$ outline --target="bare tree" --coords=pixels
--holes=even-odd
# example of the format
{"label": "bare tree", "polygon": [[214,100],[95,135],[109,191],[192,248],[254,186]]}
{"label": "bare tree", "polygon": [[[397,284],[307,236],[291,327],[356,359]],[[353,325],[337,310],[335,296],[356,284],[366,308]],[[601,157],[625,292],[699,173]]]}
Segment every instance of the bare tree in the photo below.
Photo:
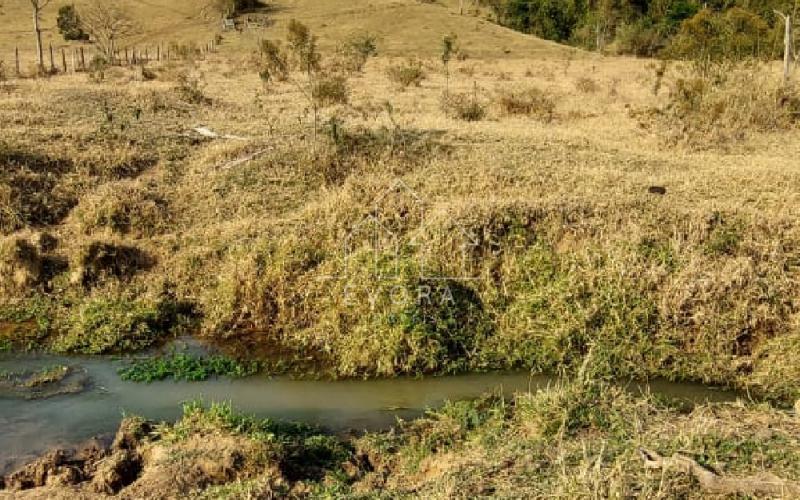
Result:
{"label": "bare tree", "polygon": [[137,33],[139,29],[127,13],[115,4],[102,0],[95,0],[81,11],[81,19],[86,31],[98,47],[105,55],[108,60],[112,61],[114,57],[118,40]]}
{"label": "bare tree", "polygon": [[40,19],[42,10],[49,4],[51,0],[30,0],[33,10],[33,14],[34,30],[36,38],[37,50],[37,61],[40,71],[44,69],[43,50],[42,37],[41,32]]}

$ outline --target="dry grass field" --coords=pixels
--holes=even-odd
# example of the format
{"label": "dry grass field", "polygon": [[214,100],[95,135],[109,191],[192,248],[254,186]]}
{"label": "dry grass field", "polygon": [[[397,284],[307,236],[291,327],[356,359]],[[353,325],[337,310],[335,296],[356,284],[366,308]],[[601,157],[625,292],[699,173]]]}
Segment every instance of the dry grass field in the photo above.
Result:
{"label": "dry grass field", "polygon": [[[666,377],[729,386],[787,407],[800,397],[798,308],[800,247],[800,132],[794,124],[800,105],[795,88],[781,89],[778,65],[758,64],[737,69],[715,91],[697,90],[688,64],[671,63],[659,77],[659,62],[584,53],[503,29],[477,17],[456,15],[457,2],[286,0],[270,11],[274,24],[261,32],[224,32],[218,51],[134,67],[109,67],[101,74],[74,73],[0,81],[0,272],[0,348],[21,349],[42,346],[59,352],[96,354],[138,351],[188,331],[236,353],[258,356],[272,371],[346,378],[501,369],[578,373],[589,379]],[[371,472],[347,494],[382,490],[387,496],[456,497],[526,491],[532,496],[693,495],[691,473],[681,481],[639,476],[638,445],[703,457],[703,465],[739,460],[733,473],[749,475],[774,469],[787,478],[797,478],[793,417],[765,406],[700,409],[688,416],[650,401],[633,401],[595,385],[547,390],[507,409],[498,402],[433,419],[409,434],[372,436],[368,453],[387,453],[383,479],[371,454]],[[260,39],[283,39],[290,19],[299,19],[317,35],[324,64],[317,81],[345,81],[346,94],[313,106],[305,73],[264,82]],[[205,42],[219,30],[192,2],[129,1],[131,13],[146,25],[136,42]],[[368,59],[362,72],[345,72],[340,47],[354,32],[376,34],[378,55]],[[32,40],[22,23],[23,4],[5,1],[0,55]],[[737,428],[737,416],[778,421],[774,446],[791,441],[784,456],[754,447],[758,427]],[[458,53],[446,70],[439,57],[443,35],[457,34]],[[656,437],[672,431],[672,421],[689,429],[666,445]],[[234,496],[265,485],[247,480],[225,491]],[[395,76],[412,70],[422,77],[403,88]],[[583,410],[608,404],[611,421]],[[719,424],[718,432],[696,430],[699,421]],[[543,481],[523,472],[541,466]],[[647,424],[621,423],[629,413]],[[312,492],[294,483],[293,495]],[[531,464],[533,452],[549,456]]]}

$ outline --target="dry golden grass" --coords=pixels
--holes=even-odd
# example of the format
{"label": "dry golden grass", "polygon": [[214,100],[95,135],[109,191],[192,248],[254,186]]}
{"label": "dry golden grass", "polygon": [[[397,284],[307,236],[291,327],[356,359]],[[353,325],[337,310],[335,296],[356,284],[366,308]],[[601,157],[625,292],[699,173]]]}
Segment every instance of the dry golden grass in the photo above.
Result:
{"label": "dry golden grass", "polygon": [[[474,15],[457,16],[458,2],[453,0],[434,3],[423,3],[416,0],[362,0],[340,1],[292,0],[269,1],[268,16],[274,23],[266,28],[247,29],[240,33],[222,32],[220,22],[203,1],[183,0],[121,0],[117,2],[137,22],[138,33],[119,42],[119,47],[151,47],[151,55],[157,43],[165,47],[171,43],[207,45],[218,32],[224,36],[221,49],[224,53],[240,55],[252,52],[258,41],[267,38],[281,38],[289,19],[297,18],[307,24],[319,35],[322,48],[331,51],[350,34],[366,31],[375,34],[380,41],[380,52],[385,55],[416,55],[430,57],[438,53],[443,35],[453,33],[458,35],[459,43],[471,57],[483,58],[534,57],[556,57],[572,51],[559,45],[505,29]],[[6,71],[13,71],[14,48],[18,47],[23,57],[22,69],[27,71],[33,62],[35,51],[30,8],[27,2],[20,0],[9,0],[0,15],[4,28],[0,35],[0,60],[6,60]],[[73,3],[79,10],[88,0],[55,0],[43,11],[44,47],[52,45],[56,51],[56,63],[60,67],[60,49],[81,46],[76,42],[65,42],[57,31],[56,20],[58,7]]]}
{"label": "dry golden grass", "polygon": [[[202,332],[217,338],[245,337],[261,351],[297,349],[338,375],[387,375],[402,371],[434,371],[481,366],[557,367],[598,339],[623,348],[603,361],[605,369],[621,375],[665,375],[764,388],[783,398],[797,393],[796,373],[778,381],[767,368],[771,354],[790,358],[795,343],[779,341],[793,332],[796,311],[795,254],[800,233],[796,224],[797,129],[750,130],[739,140],[701,151],[669,143],[655,130],[642,129],[637,111],[669,106],[668,89],[676,80],[668,74],[662,92],[654,96],[654,73],[647,61],[590,56],[557,58],[558,50],[534,59],[475,58],[451,62],[449,92],[492,103],[498,96],[536,87],[548,100],[547,119],[507,113],[499,106],[488,106],[481,122],[453,119],[439,108],[447,78],[438,57],[423,57],[427,79],[401,92],[386,74],[412,54],[376,57],[348,80],[348,101],[321,109],[315,135],[310,104],[292,81],[263,86],[248,35],[230,34],[229,48],[200,59],[149,65],[155,79],[143,81],[132,68],[111,68],[103,82],[90,83],[86,75],[59,75],[47,80],[14,80],[0,108],[7,147],[64,166],[57,176],[48,176],[32,213],[20,210],[22,177],[38,174],[15,166],[0,199],[6,232],[45,225],[59,239],[59,247],[43,257],[65,260],[78,267],[89,243],[99,239],[147,255],[148,265],[117,278],[114,269],[100,269],[76,292],[73,269],[46,285],[57,301],[75,292],[81,299],[171,295],[194,304],[203,315]],[[539,243],[496,256],[489,252],[479,255],[480,284],[475,285],[492,326],[503,333],[458,345],[441,360],[438,344],[425,341],[409,349],[402,331],[393,326],[379,336],[360,310],[342,313],[341,284],[320,278],[341,270],[341,238],[369,211],[371,202],[400,178],[425,202],[431,228],[444,230],[445,236],[424,235],[445,271],[457,246],[455,227],[498,232],[509,218]],[[295,15],[314,26],[321,8],[297,2],[276,13],[280,21]],[[597,330],[571,306],[576,300],[601,313],[607,329]],[[372,13],[379,19],[394,8],[417,12],[448,12],[442,6],[401,3]],[[332,33],[318,26],[323,53],[329,58],[346,30]],[[559,279],[542,285],[539,266],[554,263]],[[230,138],[208,139],[191,130],[201,124]],[[561,311],[550,315],[537,310],[537,286],[545,286],[546,310]],[[416,234],[418,221],[392,221],[406,234]],[[570,356],[549,347],[561,342],[581,345]],[[382,55],[402,47],[384,39],[378,46]],[[462,50],[472,53],[469,37],[458,38]],[[306,89],[305,76],[297,72],[292,78]],[[499,44],[475,44],[476,53]],[[584,290],[578,299],[567,291]]]}

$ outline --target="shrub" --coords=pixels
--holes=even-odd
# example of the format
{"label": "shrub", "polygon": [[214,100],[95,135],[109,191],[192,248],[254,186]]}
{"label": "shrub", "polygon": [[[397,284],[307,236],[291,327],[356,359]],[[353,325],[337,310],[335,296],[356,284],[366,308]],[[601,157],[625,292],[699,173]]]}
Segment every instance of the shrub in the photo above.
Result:
{"label": "shrub", "polygon": [[641,57],[653,57],[667,45],[667,34],[663,33],[662,30],[649,19],[640,19],[620,26],[617,32],[616,42],[619,51],[623,53],[632,54]]}
{"label": "shrub", "polygon": [[57,25],[59,31],[63,36],[66,41],[74,40],[88,40],[89,36],[83,29],[79,15],[74,5],[64,5],[58,9]]}
{"label": "shrub", "polygon": [[575,84],[577,90],[583,93],[595,93],[600,89],[596,81],[590,78],[586,77],[580,77]]}
{"label": "shrub", "polygon": [[425,72],[420,61],[412,59],[408,59],[405,63],[392,66],[388,68],[387,75],[391,81],[397,84],[399,88],[404,89],[413,86],[419,87],[426,76]]}
{"label": "shrub", "polygon": [[286,81],[289,76],[289,61],[287,56],[281,47],[280,42],[271,40],[262,40],[259,47],[260,54],[266,59],[259,72],[259,76],[266,85],[274,80],[281,81]]}
{"label": "shrub", "polygon": [[105,73],[108,67],[108,62],[105,57],[97,53],[90,61],[87,70],[88,77],[92,82],[99,83],[105,79]]}
{"label": "shrub", "polygon": [[767,132],[786,129],[795,125],[800,117],[800,90],[795,86],[785,87],[767,77],[756,67],[735,69],[722,79],[690,73],[676,79],[670,90],[668,105],[652,114],[657,124],[665,128],[668,141],[698,148],[714,146],[745,138],[751,132]]}
{"label": "shrub", "polygon": [[679,34],[671,41],[668,51],[671,56],[691,60],[702,74],[708,75],[714,66],[763,56],[762,49],[771,46],[768,42],[768,24],[758,16],[744,9],[734,7],[723,13],[714,12],[709,9],[703,9],[690,19],[683,22]]}
{"label": "shrub", "polygon": [[369,58],[378,55],[376,36],[366,32],[352,35],[346,39],[339,49],[339,51],[346,69],[352,72],[361,72]]}
{"label": "shrub", "polygon": [[441,108],[449,117],[470,122],[482,120],[486,115],[486,107],[474,94],[466,93],[447,93],[442,96],[440,103]]}
{"label": "shrub", "polygon": [[348,87],[345,77],[333,76],[319,79],[314,82],[312,89],[312,97],[317,104],[321,107],[337,104],[346,104],[348,101]]}
{"label": "shrub", "polygon": [[317,44],[317,37],[313,35],[308,27],[294,19],[291,19],[287,28],[287,43],[289,51],[293,55],[295,67],[300,70],[310,74],[320,70],[321,60],[321,55],[318,51]]}
{"label": "shrub", "polygon": [[553,97],[538,88],[533,87],[523,90],[513,90],[500,92],[497,97],[497,101],[502,113],[506,115],[525,115],[534,117],[540,120],[548,122],[552,120],[555,109],[555,101]]}
{"label": "shrub", "polygon": [[185,101],[192,104],[203,104],[207,105],[211,103],[211,99],[205,96],[204,91],[204,84],[200,75],[194,75],[187,72],[182,72],[178,74],[178,81],[176,89],[180,97]]}

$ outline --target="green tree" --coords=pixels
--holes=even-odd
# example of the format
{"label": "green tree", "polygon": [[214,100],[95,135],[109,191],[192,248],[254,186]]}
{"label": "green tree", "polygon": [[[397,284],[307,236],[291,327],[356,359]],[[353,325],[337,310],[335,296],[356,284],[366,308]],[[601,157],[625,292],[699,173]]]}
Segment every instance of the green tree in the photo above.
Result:
{"label": "green tree", "polygon": [[65,40],[88,40],[88,35],[83,29],[79,15],[74,5],[65,5],[59,8],[57,20],[58,31],[62,34]]}

